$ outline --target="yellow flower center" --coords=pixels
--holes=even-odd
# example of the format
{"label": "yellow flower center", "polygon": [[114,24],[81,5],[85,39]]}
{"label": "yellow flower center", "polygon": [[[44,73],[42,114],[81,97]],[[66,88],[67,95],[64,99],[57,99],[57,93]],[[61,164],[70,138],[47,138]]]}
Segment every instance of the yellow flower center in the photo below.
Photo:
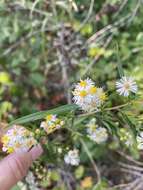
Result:
{"label": "yellow flower center", "polygon": [[129,83],[126,82],[124,85],[125,89],[128,90],[130,89],[130,87]]}
{"label": "yellow flower center", "polygon": [[91,94],[95,94],[97,90],[97,88],[95,87],[91,87],[89,90],[90,95]]}
{"label": "yellow flower center", "polygon": [[79,96],[83,98],[84,97],[88,94],[87,93],[84,89],[83,91],[80,91]]}
{"label": "yellow flower center", "polygon": [[47,115],[46,118],[47,122],[48,121],[52,119],[52,115]]}
{"label": "yellow flower center", "polygon": [[90,126],[90,128],[93,132],[96,131],[97,127],[97,125],[94,125],[94,124]]}
{"label": "yellow flower center", "polygon": [[9,147],[7,152],[9,153],[13,153],[14,152],[14,148],[10,147]]}
{"label": "yellow flower center", "polygon": [[5,143],[3,144],[8,143],[9,139],[9,137],[5,135],[5,136],[2,137],[2,143]]}
{"label": "yellow flower center", "polygon": [[85,87],[87,84],[87,82],[82,80],[81,80],[79,84],[81,87]]}

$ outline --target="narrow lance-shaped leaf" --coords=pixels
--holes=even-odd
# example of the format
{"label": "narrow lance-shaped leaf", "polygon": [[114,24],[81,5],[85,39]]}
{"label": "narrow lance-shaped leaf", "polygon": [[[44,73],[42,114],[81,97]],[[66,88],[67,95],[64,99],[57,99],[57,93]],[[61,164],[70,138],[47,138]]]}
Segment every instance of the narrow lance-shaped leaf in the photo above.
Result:
{"label": "narrow lance-shaped leaf", "polygon": [[51,114],[62,114],[67,112],[76,110],[79,107],[73,104],[69,104],[69,105],[60,106],[60,107],[49,110],[37,112],[26,116],[22,117],[11,122],[9,125],[18,124],[23,124],[29,122],[38,120],[44,118],[46,115]]}
{"label": "narrow lance-shaped leaf", "polygon": [[119,55],[119,48],[117,42],[116,44],[116,48],[117,62],[117,67],[120,78],[123,76],[124,76],[124,71],[123,70],[121,61]]}
{"label": "narrow lance-shaped leaf", "polygon": [[121,111],[120,110],[121,115],[125,121],[126,123],[126,125],[127,123],[136,137],[137,130],[136,132],[136,127],[129,117],[124,113]]}

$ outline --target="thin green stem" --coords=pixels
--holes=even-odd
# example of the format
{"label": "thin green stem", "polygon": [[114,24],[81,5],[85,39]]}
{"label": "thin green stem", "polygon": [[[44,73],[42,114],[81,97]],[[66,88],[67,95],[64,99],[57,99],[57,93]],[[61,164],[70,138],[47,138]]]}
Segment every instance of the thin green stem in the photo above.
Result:
{"label": "thin green stem", "polygon": [[120,105],[109,108],[106,108],[105,111],[117,110],[124,107],[128,106],[128,105],[132,103],[127,102],[129,103],[127,103]]}
{"label": "thin green stem", "polygon": [[96,0],[91,0],[89,10],[87,15],[85,19],[81,24],[76,32],[79,32],[85,25],[88,21],[92,14],[94,6],[94,1]]}
{"label": "thin green stem", "polygon": [[89,150],[86,144],[83,140],[84,139],[80,138],[80,141],[86,153],[90,160],[90,161],[92,164],[97,176],[97,183],[98,185],[101,181],[101,176],[98,168]]}
{"label": "thin green stem", "polygon": [[73,133],[79,136],[80,141],[84,149],[92,164],[97,176],[97,184],[99,184],[101,180],[101,178],[99,170],[95,162],[94,161],[94,160],[86,144],[83,140],[83,138],[82,140],[83,134],[79,133],[80,132],[75,131],[71,128],[66,127],[66,129],[67,129]]}
{"label": "thin green stem", "polygon": [[[116,106],[110,108],[106,108],[103,110],[108,111],[117,110],[121,108],[125,107],[131,104],[131,103],[128,102],[128,103]],[[98,112],[101,112],[101,110],[97,111],[96,111],[88,113],[78,115],[78,117],[83,117],[92,115]]]}

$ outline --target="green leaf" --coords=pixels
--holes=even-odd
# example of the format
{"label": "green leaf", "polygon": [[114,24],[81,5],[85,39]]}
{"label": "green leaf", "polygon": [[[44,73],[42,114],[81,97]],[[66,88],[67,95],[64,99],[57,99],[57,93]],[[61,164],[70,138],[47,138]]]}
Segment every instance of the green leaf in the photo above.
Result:
{"label": "green leaf", "polygon": [[37,112],[26,116],[22,117],[11,122],[9,125],[18,124],[23,124],[29,122],[38,120],[43,118],[48,114],[62,114],[67,112],[76,110],[78,107],[79,106],[72,104],[68,104],[70,105],[64,105],[57,108],[56,108],[49,110]]}
{"label": "green leaf", "polygon": [[125,74],[124,73],[123,71],[121,62],[118,61],[117,63],[117,67],[120,78],[121,77]]}
{"label": "green leaf", "polygon": [[102,122],[103,124],[109,131],[110,132],[113,134],[116,134],[117,130],[117,125],[111,121],[107,120],[109,121],[106,120],[103,120]]}
{"label": "green leaf", "polygon": [[31,84],[35,86],[39,86],[44,83],[45,77],[41,74],[37,72],[38,73],[31,73],[30,76],[30,80]]}
{"label": "green leaf", "polygon": [[121,115],[123,118],[126,124],[128,124],[128,125],[131,129],[134,135],[136,136],[137,133],[135,124],[131,121],[131,117],[130,119],[126,114],[121,111],[120,110]]}
{"label": "green leaf", "polygon": [[80,124],[86,119],[87,119],[87,116],[85,116],[81,118],[76,118],[74,121],[74,126],[78,126]]}
{"label": "green leaf", "polygon": [[123,76],[124,76],[124,72],[122,66],[121,60],[119,56],[119,48],[117,42],[116,45],[116,49],[117,63],[117,67],[120,78]]}

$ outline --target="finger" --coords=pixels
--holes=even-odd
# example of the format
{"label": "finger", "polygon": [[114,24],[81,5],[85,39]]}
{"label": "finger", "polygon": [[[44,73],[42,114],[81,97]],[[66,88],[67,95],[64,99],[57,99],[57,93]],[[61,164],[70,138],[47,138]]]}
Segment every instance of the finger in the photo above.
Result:
{"label": "finger", "polygon": [[0,163],[0,187],[3,187],[3,190],[8,190],[20,180],[26,175],[29,168],[33,161],[37,159],[42,153],[43,151],[40,145],[37,145],[28,152],[22,152],[14,153],[10,155],[3,159]]}

